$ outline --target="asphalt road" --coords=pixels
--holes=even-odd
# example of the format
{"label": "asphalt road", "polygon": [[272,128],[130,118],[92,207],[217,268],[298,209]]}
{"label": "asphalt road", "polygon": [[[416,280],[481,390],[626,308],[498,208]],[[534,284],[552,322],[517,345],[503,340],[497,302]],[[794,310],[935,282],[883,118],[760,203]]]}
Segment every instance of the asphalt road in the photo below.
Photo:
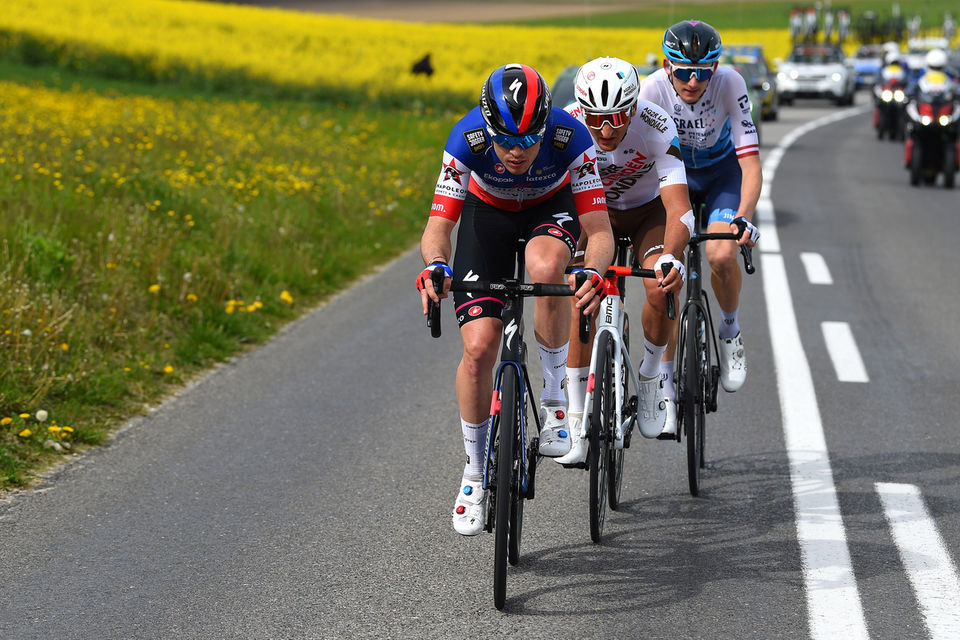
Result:
{"label": "asphalt road", "polygon": [[[526,506],[522,562],[509,570],[507,607],[500,613],[492,604],[493,535],[462,539],[449,524],[463,457],[453,386],[460,342],[448,307],[444,337],[433,341],[423,324],[411,282],[421,263],[414,250],[294,324],[269,344],[215,371],[145,418],[133,422],[109,445],[61,469],[40,489],[0,506],[0,638],[640,637],[669,638],[805,638],[862,616],[864,632],[875,638],[926,638],[957,614],[926,598],[930,574],[945,573],[934,590],[948,607],[960,548],[957,427],[960,342],[957,337],[956,193],[939,188],[910,188],[899,144],[876,140],[864,111],[800,136],[783,154],[769,193],[775,213],[778,247],[758,260],[758,274],[745,279],[741,316],[749,362],[749,380],[737,394],[721,394],[719,413],[709,415],[709,462],[700,499],[688,495],[683,446],[637,438],[627,457],[622,509],[608,516],[603,545],[590,543],[587,511],[587,473],[545,462],[538,476],[538,497]],[[803,412],[820,418],[828,455],[818,481],[832,480],[839,509],[840,542],[803,534],[805,489],[781,404],[799,396],[804,372],[787,366],[772,335],[795,324],[814,392]],[[898,539],[880,496],[902,486],[917,487],[935,535],[925,549],[901,552],[901,544],[926,532],[922,513],[907,516],[907,537]],[[868,381],[840,380],[823,335],[824,322],[846,322],[856,342]],[[816,572],[816,554],[824,542],[848,550],[855,602]],[[835,109],[812,101],[783,109],[779,123],[764,123],[764,158],[786,133]],[[820,253],[834,284],[811,284],[800,254]],[[787,289],[775,280],[771,260],[782,260],[793,306],[790,316],[771,301]],[[816,594],[851,608],[842,621]],[[639,320],[638,296],[633,296],[630,314]],[[828,505],[811,517],[830,521]],[[910,570],[926,557],[926,572]],[[841,370],[856,358],[840,356]]]}

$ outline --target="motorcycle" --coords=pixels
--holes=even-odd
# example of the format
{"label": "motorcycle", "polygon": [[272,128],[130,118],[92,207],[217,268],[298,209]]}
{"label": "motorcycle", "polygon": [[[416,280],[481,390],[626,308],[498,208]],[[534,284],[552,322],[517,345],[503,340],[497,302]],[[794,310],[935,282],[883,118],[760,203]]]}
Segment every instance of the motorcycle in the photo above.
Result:
{"label": "motorcycle", "polygon": [[873,88],[875,106],[874,111],[873,124],[876,129],[878,139],[882,140],[885,134],[891,139],[903,140],[905,135],[904,128],[904,111],[908,98],[905,88],[905,71],[898,65],[891,65],[881,70],[881,80]]}
{"label": "motorcycle", "polygon": [[889,139],[904,140],[904,111],[907,100],[907,95],[902,86],[896,82],[877,84],[874,88],[874,99],[875,103],[873,123],[876,130],[878,139],[882,140],[886,134]]}
{"label": "motorcycle", "polygon": [[922,181],[926,184],[933,184],[941,171],[944,177],[944,187],[953,189],[960,151],[958,144],[958,123],[960,119],[960,105],[956,101],[952,88],[944,89],[944,85],[927,86],[921,81],[918,85],[917,98],[908,102],[905,111],[907,115],[907,137],[905,145],[905,164],[910,173],[910,184],[916,186]]}

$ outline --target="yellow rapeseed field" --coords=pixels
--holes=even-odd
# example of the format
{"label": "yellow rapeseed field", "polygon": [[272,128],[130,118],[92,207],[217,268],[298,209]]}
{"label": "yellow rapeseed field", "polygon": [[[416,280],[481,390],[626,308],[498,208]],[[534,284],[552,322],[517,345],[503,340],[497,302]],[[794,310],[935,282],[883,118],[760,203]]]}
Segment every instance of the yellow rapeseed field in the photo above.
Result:
{"label": "yellow rapeseed field", "polygon": [[[420,94],[448,93],[473,97],[492,68],[513,61],[533,65],[550,81],[565,67],[601,55],[612,55],[641,63],[648,53],[659,53],[660,29],[606,29],[427,24],[349,18],[199,2],[164,0],[6,0],[0,15],[0,52],[16,48],[29,39],[33,55],[78,69],[114,60],[127,74],[163,79],[187,73],[217,80],[237,74],[284,86],[299,87],[327,86],[357,90],[374,97],[393,92]],[[726,30],[719,24],[726,43],[754,43],[763,45],[770,59],[786,55],[790,47],[786,30]],[[435,74],[430,78],[409,73],[413,63],[427,53],[431,53]]]}

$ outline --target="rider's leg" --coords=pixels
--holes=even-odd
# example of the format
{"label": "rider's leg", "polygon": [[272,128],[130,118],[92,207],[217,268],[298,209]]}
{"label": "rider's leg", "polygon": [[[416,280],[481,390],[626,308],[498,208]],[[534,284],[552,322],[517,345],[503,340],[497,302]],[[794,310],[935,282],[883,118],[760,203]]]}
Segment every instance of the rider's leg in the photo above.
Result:
{"label": "rider's leg", "polygon": [[[565,374],[571,320],[568,301],[562,297],[538,297],[535,302],[534,325],[535,336],[540,349],[545,387],[541,400],[565,403],[562,384]],[[563,284],[567,281],[563,271],[570,261],[570,250],[565,243],[549,236],[536,236],[528,241],[526,248],[526,266],[531,282]]]}
{"label": "rider's leg", "polygon": [[[731,240],[706,241],[706,255],[711,267],[711,281],[717,301],[723,315],[723,319],[718,328],[718,334],[721,339],[733,338],[740,332],[737,316],[742,277],[738,259],[738,248],[735,242]],[[730,225],[728,219],[709,223],[707,232],[730,233]]]}

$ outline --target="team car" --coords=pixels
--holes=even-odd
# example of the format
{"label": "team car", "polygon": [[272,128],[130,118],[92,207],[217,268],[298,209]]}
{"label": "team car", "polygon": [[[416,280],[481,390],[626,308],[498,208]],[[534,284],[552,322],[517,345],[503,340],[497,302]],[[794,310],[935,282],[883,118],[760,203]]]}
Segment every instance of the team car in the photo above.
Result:
{"label": "team car", "polygon": [[856,77],[856,84],[858,88],[871,87],[879,81],[880,77],[880,71],[883,65],[883,59],[884,49],[882,44],[862,44],[848,61],[853,67]]}
{"label": "team car", "polygon": [[795,47],[785,61],[780,64],[777,76],[777,85],[781,101],[785,104],[792,104],[795,97],[832,99],[839,105],[848,105],[853,104],[856,87],[856,76],[852,65],[848,62],[842,49],[838,46],[809,45]]}
{"label": "team car", "polygon": [[775,120],[778,116],[780,100],[775,76],[759,45],[735,45],[725,47],[727,54],[725,58],[725,63],[735,67],[739,70],[753,94],[751,98],[759,102],[761,120]]}

